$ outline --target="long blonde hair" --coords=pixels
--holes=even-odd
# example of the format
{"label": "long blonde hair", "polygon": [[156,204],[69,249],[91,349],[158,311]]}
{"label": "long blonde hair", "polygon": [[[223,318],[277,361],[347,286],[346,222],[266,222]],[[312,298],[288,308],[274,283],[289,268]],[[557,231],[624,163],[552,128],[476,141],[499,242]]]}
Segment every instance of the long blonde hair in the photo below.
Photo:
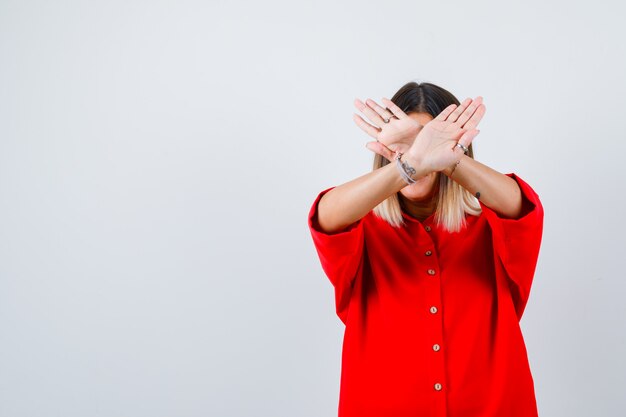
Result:
{"label": "long blonde hair", "polygon": [[[472,194],[457,183],[440,172],[437,181],[437,199],[435,211],[435,224],[439,225],[449,232],[457,232],[466,226],[465,214],[478,215],[482,212],[478,201]],[[410,82],[405,85],[390,99],[406,113],[421,112],[428,113],[434,118],[450,104],[460,105],[459,101],[449,91],[430,83],[420,83]],[[398,192],[374,207],[374,213],[394,227],[404,226],[404,221]],[[390,163],[388,159],[376,153],[373,164],[373,170],[380,168]],[[473,149],[470,143],[468,154],[473,159]]]}

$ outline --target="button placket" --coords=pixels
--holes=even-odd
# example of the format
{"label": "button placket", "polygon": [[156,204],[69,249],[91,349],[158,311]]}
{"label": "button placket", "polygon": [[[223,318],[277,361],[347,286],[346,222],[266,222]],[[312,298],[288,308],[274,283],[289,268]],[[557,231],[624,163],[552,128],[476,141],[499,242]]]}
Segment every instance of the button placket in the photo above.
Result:
{"label": "button placket", "polygon": [[[446,381],[445,366],[445,356],[441,352],[443,344],[443,318],[439,310],[442,304],[441,283],[441,279],[432,279],[439,278],[440,270],[436,250],[432,233],[434,233],[433,228],[429,225],[424,225],[424,229],[427,233],[423,234],[425,240],[430,242],[422,250],[422,254],[425,265],[424,272],[428,278],[424,283],[427,289],[430,304],[428,307],[429,315],[432,319],[429,334],[429,340],[425,340],[426,343],[430,343],[428,348],[433,355],[431,362],[432,364],[431,373],[433,392],[441,392]],[[438,396],[438,401],[444,401],[444,403],[439,404],[440,409],[445,409],[445,396]]]}

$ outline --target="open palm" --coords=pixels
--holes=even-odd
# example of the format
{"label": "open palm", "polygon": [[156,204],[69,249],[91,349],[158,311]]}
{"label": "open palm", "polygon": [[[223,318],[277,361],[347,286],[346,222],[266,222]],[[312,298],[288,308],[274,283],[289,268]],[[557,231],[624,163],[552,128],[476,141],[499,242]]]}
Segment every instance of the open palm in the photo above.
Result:
{"label": "open palm", "polygon": [[424,127],[418,121],[408,116],[390,100],[383,98],[383,103],[388,106],[385,108],[379,105],[373,100],[368,99],[365,104],[357,99],[354,101],[356,107],[368,118],[370,122],[366,121],[360,116],[355,114],[352,118],[355,122],[363,131],[376,140],[367,144],[369,149],[386,157],[396,151],[405,152],[410,148],[419,132]]}
{"label": "open palm", "polygon": [[464,152],[459,144],[467,148],[479,131],[476,127],[484,115],[486,109],[482,101],[482,97],[478,96],[476,100],[466,99],[460,106],[450,105],[432,120],[424,126],[407,152],[408,157],[421,161],[422,166],[429,171],[443,171],[455,163]]}
{"label": "open palm", "polygon": [[359,116],[355,116],[354,120],[360,128],[377,141],[366,144],[369,149],[381,155],[389,160],[393,159],[395,150],[406,154],[413,159],[418,160],[430,171],[441,171],[449,167],[456,162],[463,151],[456,143],[467,147],[479,132],[476,128],[486,110],[479,95],[475,100],[467,99],[458,106],[453,104],[446,108],[432,120],[422,126],[414,119],[410,117],[390,100],[383,98],[383,102],[387,107],[383,108],[372,100],[367,100],[367,105],[363,105],[359,100],[355,100],[355,105],[375,124],[382,127],[373,126],[366,122]]}

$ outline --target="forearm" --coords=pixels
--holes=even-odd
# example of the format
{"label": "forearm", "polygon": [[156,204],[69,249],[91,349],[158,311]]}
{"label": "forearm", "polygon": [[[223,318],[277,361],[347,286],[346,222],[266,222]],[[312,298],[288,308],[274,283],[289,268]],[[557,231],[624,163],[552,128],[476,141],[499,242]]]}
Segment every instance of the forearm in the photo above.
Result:
{"label": "forearm", "polygon": [[[391,163],[346,183],[339,185],[328,192],[320,199],[318,207],[318,222],[321,229],[328,233],[337,232],[345,228],[363,217],[375,207],[383,201],[408,185],[399,173],[396,161],[391,161]],[[411,177],[417,179],[427,174],[420,167],[418,162],[402,157],[402,160],[407,162],[416,169],[417,173]]]}
{"label": "forearm", "polygon": [[522,211],[522,196],[520,188],[515,180],[479,162],[468,156],[463,155],[459,163],[454,169],[450,168],[442,172],[448,176],[478,198],[483,204],[492,209],[502,217],[511,218],[518,218]]}

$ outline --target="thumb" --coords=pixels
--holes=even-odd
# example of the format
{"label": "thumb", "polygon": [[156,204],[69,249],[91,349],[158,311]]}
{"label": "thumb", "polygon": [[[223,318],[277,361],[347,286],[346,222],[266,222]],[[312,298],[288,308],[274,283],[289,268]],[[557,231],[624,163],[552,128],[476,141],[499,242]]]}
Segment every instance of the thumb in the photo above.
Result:
{"label": "thumb", "polygon": [[395,153],[388,148],[383,144],[379,142],[369,142],[367,143],[366,144],[366,148],[375,153],[380,155],[385,158],[389,160],[393,160]]}
{"label": "thumb", "polygon": [[480,130],[476,129],[471,129],[464,133],[458,142],[459,142],[466,146],[466,147],[470,145],[475,137],[480,133]]}

